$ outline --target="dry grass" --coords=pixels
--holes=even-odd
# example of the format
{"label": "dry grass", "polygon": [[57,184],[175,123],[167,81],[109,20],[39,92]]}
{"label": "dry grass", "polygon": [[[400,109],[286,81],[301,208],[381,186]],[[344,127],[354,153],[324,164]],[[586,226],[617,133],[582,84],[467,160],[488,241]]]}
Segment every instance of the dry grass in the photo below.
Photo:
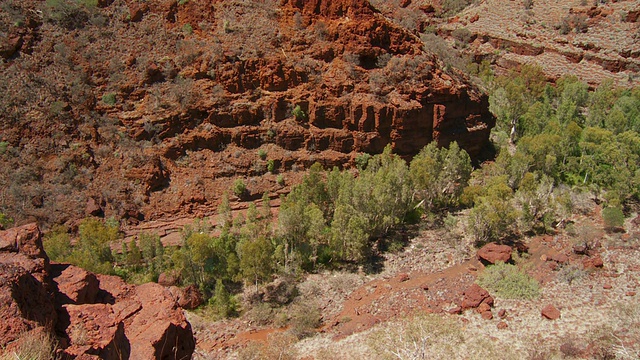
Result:
{"label": "dry grass", "polygon": [[5,350],[4,348],[0,354],[0,360],[46,360],[55,359],[56,340],[52,336],[41,329],[37,329],[25,333]]}
{"label": "dry grass", "polygon": [[296,346],[298,353],[314,354],[314,359],[320,360],[329,359],[396,359],[400,360],[435,359],[521,359],[524,355],[508,348],[498,347],[489,337],[489,333],[478,336],[470,336],[455,318],[443,317],[439,315],[420,315],[415,317],[381,324],[368,331],[354,334],[346,338],[336,341],[326,337],[320,336],[300,342]]}
{"label": "dry grass", "polygon": [[297,358],[293,349],[293,346],[297,339],[295,336],[287,332],[277,333],[269,335],[266,343],[255,342],[251,343],[246,347],[242,349],[238,352],[237,357],[240,360],[292,360]]}

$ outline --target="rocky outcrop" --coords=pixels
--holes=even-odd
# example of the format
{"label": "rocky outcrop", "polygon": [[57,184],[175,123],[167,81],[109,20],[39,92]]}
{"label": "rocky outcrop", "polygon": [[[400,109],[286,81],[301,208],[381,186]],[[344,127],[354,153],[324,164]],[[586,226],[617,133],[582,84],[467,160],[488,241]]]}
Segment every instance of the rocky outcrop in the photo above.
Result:
{"label": "rocky outcrop", "polygon": [[49,260],[43,249],[40,230],[34,223],[0,232],[0,316],[3,320],[0,324],[0,346],[4,346],[9,343],[16,340],[26,333],[32,331],[40,331],[43,327],[48,331],[52,331],[52,326],[57,320],[56,313],[54,309],[54,297],[47,279]]}
{"label": "rocky outcrop", "polygon": [[[3,319],[0,329],[0,347],[4,347],[19,339],[28,332],[43,331],[56,335],[66,357],[82,359],[189,359],[196,347],[191,327],[179,305],[180,298],[173,295],[167,288],[153,283],[137,286],[127,284],[116,276],[96,275],[74,266],[66,264],[50,264],[42,245],[41,233],[35,223],[0,232],[0,315]],[[195,297],[190,290],[184,293]]]}

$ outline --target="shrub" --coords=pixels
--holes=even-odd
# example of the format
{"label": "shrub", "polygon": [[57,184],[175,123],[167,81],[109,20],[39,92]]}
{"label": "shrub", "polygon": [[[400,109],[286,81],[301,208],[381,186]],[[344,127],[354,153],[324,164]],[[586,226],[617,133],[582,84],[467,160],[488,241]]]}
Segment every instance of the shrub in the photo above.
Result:
{"label": "shrub", "polygon": [[455,38],[463,43],[468,43],[471,41],[472,37],[472,33],[466,28],[461,28],[453,30],[452,35]]}
{"label": "shrub", "polygon": [[46,19],[68,30],[71,30],[83,27],[89,19],[88,13],[80,6],[79,2],[64,0],[46,0],[46,5],[43,9],[43,14]]}
{"label": "shrub", "polygon": [[442,3],[442,13],[446,15],[453,15],[461,11],[472,2],[469,0],[444,0]]}
{"label": "shrub", "polygon": [[569,284],[576,280],[579,280],[587,276],[588,274],[582,266],[572,265],[567,265],[562,267],[559,271],[557,276],[560,280]]}
{"label": "shrub", "polygon": [[98,273],[109,274],[113,272],[113,264],[114,258],[109,244],[118,238],[118,227],[114,224],[106,224],[96,219],[89,218],[82,221],[79,227],[79,239],[77,243],[69,257],[68,261],[89,271]]}
{"label": "shrub", "polygon": [[274,160],[268,160],[267,163],[267,169],[270,173],[274,173],[275,169],[275,164]]}
{"label": "shrub", "polygon": [[277,184],[281,186],[284,186],[285,182],[284,176],[281,173],[276,179]]}
{"label": "shrub", "polygon": [[624,226],[624,215],[621,209],[617,207],[608,207],[602,210],[602,215],[605,226],[607,229],[611,229]]}
{"label": "shrub", "polygon": [[242,179],[238,179],[234,182],[233,187],[233,192],[237,197],[241,197],[245,194],[247,189],[246,185]]}
{"label": "shrub", "polygon": [[10,226],[13,223],[13,219],[4,214],[5,213],[0,212],[0,227],[6,228]]}
{"label": "shrub", "polygon": [[292,115],[298,120],[302,120],[306,118],[307,117],[305,112],[301,109],[300,105],[296,105],[292,111]]}
{"label": "shrub", "polygon": [[4,154],[7,150],[9,143],[5,141],[0,141],[0,155]]}
{"label": "shrub", "polygon": [[67,232],[67,229],[63,227],[56,227],[50,232],[45,235],[43,242],[44,249],[51,260],[62,262],[71,254],[71,245],[70,238]]}
{"label": "shrub", "polygon": [[267,156],[267,151],[263,149],[259,149],[257,153],[259,157],[261,160],[265,160]]}
{"label": "shrub", "polygon": [[299,303],[294,305],[291,311],[291,316],[289,321],[291,333],[300,339],[312,335],[321,322],[321,315],[318,308],[315,304]]}
{"label": "shrub", "polygon": [[115,105],[116,101],[116,97],[114,93],[106,93],[108,94],[104,94],[101,101],[107,105]]}
{"label": "shrub", "polygon": [[488,266],[478,278],[478,284],[496,293],[498,296],[509,299],[533,299],[538,297],[540,293],[539,283],[524,272],[514,265],[499,262],[493,265]]}

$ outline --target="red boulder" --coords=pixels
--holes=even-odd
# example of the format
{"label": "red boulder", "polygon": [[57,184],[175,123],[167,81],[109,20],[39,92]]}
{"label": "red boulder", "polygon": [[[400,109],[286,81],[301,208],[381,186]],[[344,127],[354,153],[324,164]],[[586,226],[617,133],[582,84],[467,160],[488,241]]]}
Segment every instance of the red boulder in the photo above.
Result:
{"label": "red boulder", "polygon": [[502,262],[507,262],[511,260],[512,247],[505,245],[500,245],[492,242],[487,244],[477,251],[477,255],[478,259],[486,261],[492,264],[494,264],[499,261]]}
{"label": "red boulder", "polygon": [[463,296],[464,296],[460,307],[464,310],[472,308],[478,308],[481,304],[485,304],[489,306],[489,307],[493,306],[494,300],[487,291],[476,284],[472,284],[469,288],[464,291]]}
{"label": "red boulder", "polygon": [[546,306],[541,310],[541,315],[545,318],[551,320],[555,320],[559,318],[560,318],[561,314],[559,310],[554,306],[550,304]]}

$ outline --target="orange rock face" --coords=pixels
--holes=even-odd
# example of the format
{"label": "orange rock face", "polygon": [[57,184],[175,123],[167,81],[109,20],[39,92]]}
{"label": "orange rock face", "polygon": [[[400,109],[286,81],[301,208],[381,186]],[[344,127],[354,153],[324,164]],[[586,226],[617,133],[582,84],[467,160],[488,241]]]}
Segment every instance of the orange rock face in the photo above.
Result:
{"label": "orange rock face", "polygon": [[34,223],[0,232],[0,315],[3,319],[0,329],[0,346],[3,347],[30,331],[42,331],[63,336],[58,339],[64,353],[71,358],[90,358],[181,359],[190,358],[195,348],[195,341],[191,327],[178,304],[178,299],[166,288],[157,284],[147,284],[139,286],[128,285],[121,279],[113,276],[95,275],[74,266],[65,264],[50,264],[42,245],[41,232]]}

